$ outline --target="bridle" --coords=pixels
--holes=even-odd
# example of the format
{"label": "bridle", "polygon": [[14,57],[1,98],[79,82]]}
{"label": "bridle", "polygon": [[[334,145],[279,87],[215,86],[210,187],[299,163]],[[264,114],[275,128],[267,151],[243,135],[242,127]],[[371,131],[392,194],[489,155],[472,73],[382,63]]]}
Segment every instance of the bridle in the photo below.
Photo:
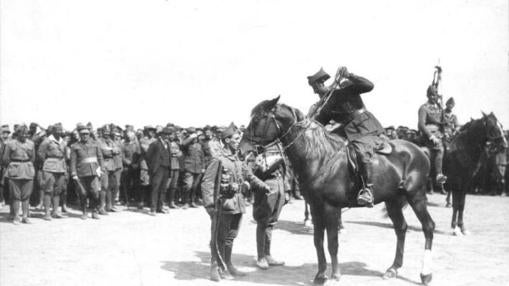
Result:
{"label": "bridle", "polygon": [[263,138],[262,136],[256,135],[253,129],[253,124],[250,124],[249,131],[247,139],[251,142],[259,146],[261,146],[265,149],[274,145],[283,145],[282,150],[284,151],[294,144],[304,133],[303,131],[298,134],[292,141],[284,146],[283,144],[284,138],[288,136],[294,127],[301,125],[307,124],[308,120],[297,121],[298,116],[294,109],[290,107],[288,107],[291,111],[294,119],[296,119],[288,129],[283,133],[280,125],[277,119],[273,109],[260,115],[252,117],[252,122],[258,122],[263,118],[267,119],[262,129],[263,130],[263,134],[267,134],[270,126],[270,122],[273,122],[278,134],[283,134],[276,137],[276,139],[271,142],[267,144],[262,144]]}

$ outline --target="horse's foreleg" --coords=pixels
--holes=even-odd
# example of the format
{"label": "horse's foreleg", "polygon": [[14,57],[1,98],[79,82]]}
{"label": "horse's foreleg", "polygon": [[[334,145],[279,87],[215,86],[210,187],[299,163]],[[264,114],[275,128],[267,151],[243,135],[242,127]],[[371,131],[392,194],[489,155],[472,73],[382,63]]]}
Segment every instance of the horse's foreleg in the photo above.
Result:
{"label": "horse's foreleg", "polygon": [[435,228],[435,224],[428,212],[426,204],[426,198],[423,191],[423,195],[418,195],[408,200],[417,217],[421,223],[425,238],[425,248],[422,267],[421,274],[421,280],[423,284],[427,285],[431,281],[432,277],[432,273],[431,269],[432,263],[432,251],[433,233]]}
{"label": "horse's foreleg", "polygon": [[463,217],[465,204],[466,196],[466,192],[462,192],[460,198],[459,197],[458,216],[458,226],[463,234],[465,235],[468,234],[468,233],[464,224]]}
{"label": "horse's foreleg", "polygon": [[328,243],[328,249],[331,259],[331,264],[332,270],[331,275],[331,279],[335,281],[339,281],[341,276],[339,267],[337,253],[338,255],[338,237],[339,223],[341,211],[340,209],[332,206],[327,206],[325,210],[325,214]]}
{"label": "horse's foreleg", "polygon": [[452,195],[453,205],[452,203],[453,210],[452,214],[451,227],[453,230],[456,228],[457,224],[457,216],[459,205],[459,204],[458,200],[460,195],[458,190],[454,190],[452,191]]}
{"label": "horse's foreleg", "polygon": [[384,279],[388,279],[393,278],[397,276],[397,270],[403,265],[403,261],[405,241],[406,234],[407,228],[407,224],[402,211],[400,202],[395,201],[386,202],[386,206],[389,216],[393,223],[394,228],[397,239],[396,254],[392,266],[388,268],[383,277]]}
{"label": "horse's foreleg", "polygon": [[323,244],[324,236],[325,225],[325,221],[323,215],[323,210],[317,210],[317,206],[311,206],[311,213],[313,221],[314,227],[314,243],[317,255],[318,263],[318,271],[314,279],[314,284],[321,285],[325,283],[327,279],[325,272],[327,267]]}

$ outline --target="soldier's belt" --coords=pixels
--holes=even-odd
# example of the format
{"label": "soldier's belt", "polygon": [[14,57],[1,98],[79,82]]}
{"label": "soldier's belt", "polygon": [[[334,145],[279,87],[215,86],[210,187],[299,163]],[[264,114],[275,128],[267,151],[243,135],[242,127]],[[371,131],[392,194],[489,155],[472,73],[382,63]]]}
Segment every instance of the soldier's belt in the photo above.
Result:
{"label": "soldier's belt", "polygon": [[46,158],[60,159],[64,159],[64,157],[62,156],[49,156]]}
{"label": "soldier's belt", "polygon": [[12,159],[9,161],[14,162],[29,162],[32,160],[28,159]]}
{"label": "soldier's belt", "polygon": [[98,162],[97,157],[90,157],[83,159],[82,163],[96,163]]}

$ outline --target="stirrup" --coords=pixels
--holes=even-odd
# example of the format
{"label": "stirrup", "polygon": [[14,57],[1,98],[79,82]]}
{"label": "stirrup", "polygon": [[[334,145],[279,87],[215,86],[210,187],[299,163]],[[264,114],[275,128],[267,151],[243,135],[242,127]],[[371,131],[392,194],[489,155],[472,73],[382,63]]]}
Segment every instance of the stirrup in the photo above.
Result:
{"label": "stirrup", "polygon": [[373,195],[371,189],[371,185],[369,185],[366,187],[361,189],[357,197],[357,203],[360,205],[369,207],[373,207],[374,202],[373,201]]}

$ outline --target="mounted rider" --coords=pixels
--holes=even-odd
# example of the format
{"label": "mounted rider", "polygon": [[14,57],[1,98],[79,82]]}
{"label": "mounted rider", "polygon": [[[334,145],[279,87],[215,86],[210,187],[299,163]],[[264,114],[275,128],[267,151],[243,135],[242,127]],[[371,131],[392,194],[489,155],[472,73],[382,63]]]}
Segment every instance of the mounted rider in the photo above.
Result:
{"label": "mounted rider", "polygon": [[357,158],[358,168],[362,186],[358,194],[357,200],[358,204],[372,207],[374,202],[372,193],[373,187],[371,175],[372,171],[372,159],[376,150],[385,140],[384,129],[378,120],[371,112],[367,111],[360,94],[371,91],[374,87],[373,83],[366,79],[349,72],[346,67],[339,67],[336,76],[332,85],[327,87],[324,83],[330,76],[322,68],[312,76],[308,76],[308,83],[313,89],[314,93],[318,94],[320,99],[310,110],[308,117],[312,118],[324,125],[333,122],[341,124],[340,128],[336,131],[344,136],[349,141],[348,145],[354,152]]}

